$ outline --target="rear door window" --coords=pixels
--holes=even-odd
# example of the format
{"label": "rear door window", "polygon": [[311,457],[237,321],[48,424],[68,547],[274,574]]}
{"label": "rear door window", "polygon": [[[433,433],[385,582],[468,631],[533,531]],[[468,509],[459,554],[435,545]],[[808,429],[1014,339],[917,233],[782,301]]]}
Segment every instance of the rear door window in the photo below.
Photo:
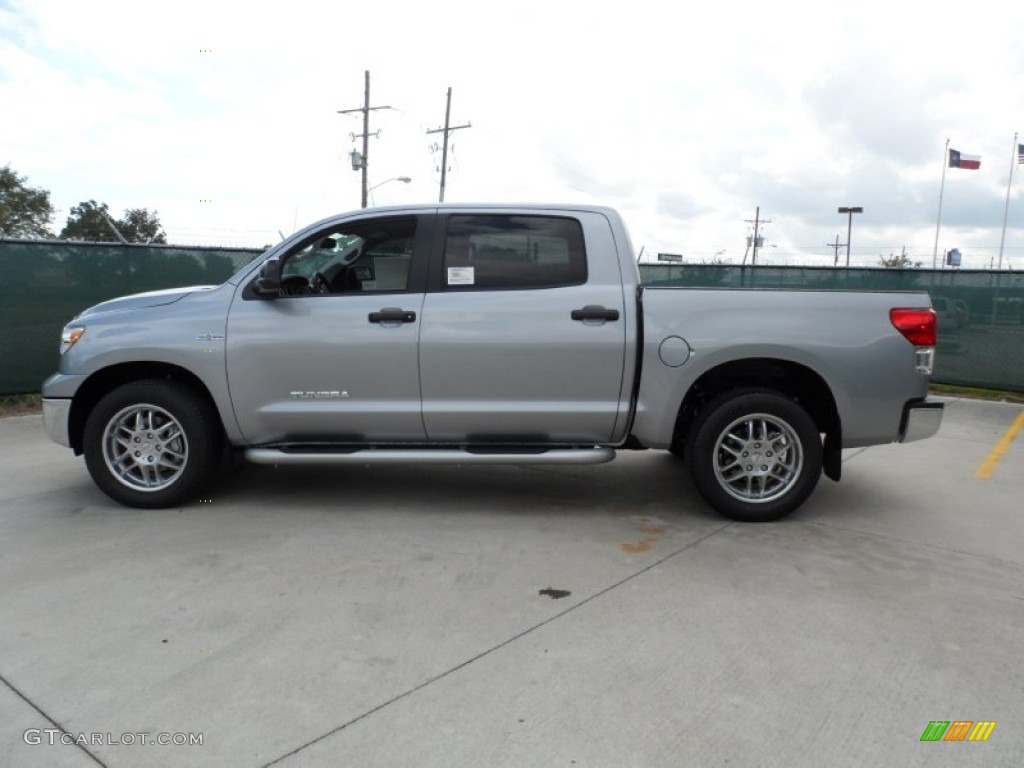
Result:
{"label": "rear door window", "polygon": [[578,220],[565,217],[492,214],[473,214],[449,216],[445,242],[442,284],[446,290],[488,290],[549,288],[583,284],[587,279],[587,267],[582,228]]}

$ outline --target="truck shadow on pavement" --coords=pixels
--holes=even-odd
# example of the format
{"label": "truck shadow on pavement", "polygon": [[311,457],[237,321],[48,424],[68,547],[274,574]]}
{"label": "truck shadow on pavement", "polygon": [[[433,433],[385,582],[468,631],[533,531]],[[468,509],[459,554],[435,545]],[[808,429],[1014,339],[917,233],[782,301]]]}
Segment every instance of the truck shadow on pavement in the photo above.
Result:
{"label": "truck shadow on pavement", "polygon": [[284,508],[321,507],[327,505],[340,511],[352,509],[422,508],[422,512],[436,511],[472,513],[482,511],[525,514],[591,514],[596,511],[627,509],[674,516],[681,515],[703,520],[720,518],[700,498],[682,461],[666,453],[652,452],[623,457],[608,464],[595,466],[491,465],[288,466],[246,465],[222,477],[209,493],[214,503],[275,505]]}

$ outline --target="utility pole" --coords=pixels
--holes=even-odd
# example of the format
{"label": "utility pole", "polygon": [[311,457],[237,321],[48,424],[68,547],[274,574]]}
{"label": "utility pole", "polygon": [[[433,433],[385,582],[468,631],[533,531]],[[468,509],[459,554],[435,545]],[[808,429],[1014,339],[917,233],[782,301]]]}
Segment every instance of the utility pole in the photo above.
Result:
{"label": "utility pole", "polygon": [[759,237],[759,225],[762,223],[771,223],[770,219],[761,220],[759,214],[760,209],[757,205],[754,220],[745,220],[746,223],[752,223],[754,226],[754,233],[752,243],[752,255],[751,262],[752,266],[756,265],[757,252],[760,244]]}
{"label": "utility pole", "polygon": [[844,246],[847,244],[839,242],[839,234],[837,233],[834,243],[826,243],[827,246],[834,249],[834,267],[838,265],[838,256],[839,248]]}
{"label": "utility pole", "polygon": [[[368,196],[368,140],[370,136],[369,127],[369,112],[378,110],[389,109],[393,108],[389,106],[370,107],[370,73],[367,69],[365,76],[364,105],[359,108],[338,111],[339,114],[349,114],[361,112],[363,116],[363,132],[359,134],[350,133],[350,137],[353,142],[357,138],[363,138],[361,155],[353,149],[352,156],[353,170],[362,170],[362,183],[361,207],[366,209]],[[375,135],[378,139],[380,135],[379,129]]]}
{"label": "utility pole", "polygon": [[450,110],[451,104],[452,88],[448,86],[444,129],[440,128],[426,131],[426,134],[443,133],[443,150],[442,157],[439,202],[444,202],[444,196],[446,180],[447,161],[449,138],[449,133],[460,129],[473,127],[468,123],[457,126],[450,126]]}

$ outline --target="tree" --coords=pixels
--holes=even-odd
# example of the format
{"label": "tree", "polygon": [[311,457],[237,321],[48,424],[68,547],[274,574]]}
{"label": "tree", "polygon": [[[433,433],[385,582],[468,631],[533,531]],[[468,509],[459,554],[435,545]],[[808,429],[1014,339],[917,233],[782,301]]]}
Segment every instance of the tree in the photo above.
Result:
{"label": "tree", "polygon": [[890,253],[889,257],[879,256],[879,265],[884,268],[889,269],[898,269],[917,268],[921,267],[921,262],[914,262],[904,253],[897,255]]}
{"label": "tree", "polygon": [[151,213],[145,208],[127,209],[124,216],[118,223],[118,228],[122,234],[129,242],[140,243],[166,243],[166,236],[162,229],[157,211]]}
{"label": "tree", "polygon": [[99,204],[94,200],[88,200],[72,208],[66,224],[59,234],[59,239],[77,240],[99,242],[119,242],[117,237],[109,222],[109,212],[107,204]]}
{"label": "tree", "polygon": [[123,218],[117,219],[111,217],[106,203],[98,203],[94,200],[90,200],[73,207],[66,223],[60,234],[60,238],[65,239],[100,242],[119,242],[123,240],[130,243],[166,243],[166,235],[162,230],[157,212],[150,213],[146,208],[126,210]]}
{"label": "tree", "polygon": [[49,199],[49,191],[26,186],[27,177],[21,177],[7,165],[0,169],[0,236],[24,238],[48,238],[53,236],[48,227],[53,215],[53,208]]}

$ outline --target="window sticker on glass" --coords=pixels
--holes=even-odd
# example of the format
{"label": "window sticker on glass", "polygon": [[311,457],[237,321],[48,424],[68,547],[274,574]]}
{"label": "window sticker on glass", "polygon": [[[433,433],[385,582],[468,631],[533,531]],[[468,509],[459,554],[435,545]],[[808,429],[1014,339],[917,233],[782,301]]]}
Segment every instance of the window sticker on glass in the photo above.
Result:
{"label": "window sticker on glass", "polygon": [[474,276],[474,267],[449,267],[447,270],[447,285],[474,285],[475,281]]}

